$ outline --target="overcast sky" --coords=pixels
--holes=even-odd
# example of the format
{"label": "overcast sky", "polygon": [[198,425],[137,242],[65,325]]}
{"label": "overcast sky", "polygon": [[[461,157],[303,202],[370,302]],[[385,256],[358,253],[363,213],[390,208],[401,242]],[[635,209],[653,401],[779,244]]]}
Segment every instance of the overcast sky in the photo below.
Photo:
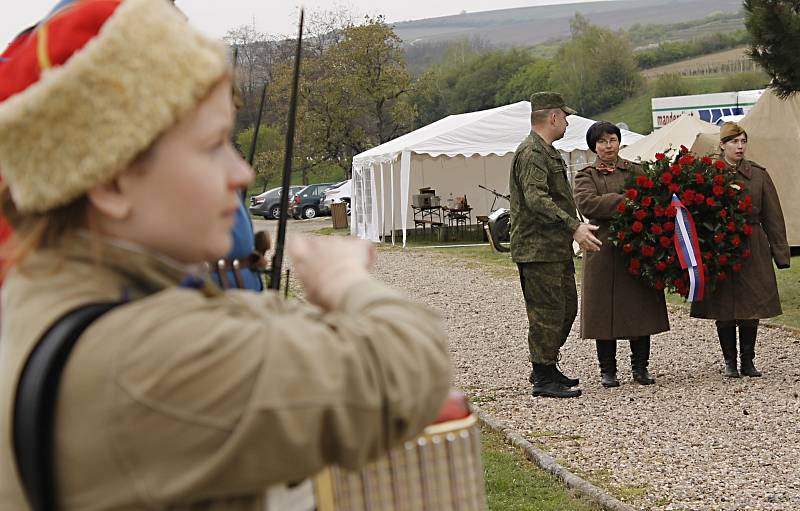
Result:
{"label": "overcast sky", "polygon": [[[357,16],[383,14],[391,22],[458,14],[463,10],[471,12],[538,5],[561,4],[603,0],[385,0],[309,0],[302,2],[295,0],[228,0],[221,1],[202,0],[177,0],[177,5],[183,9],[195,25],[212,36],[221,37],[231,28],[255,23],[257,30],[275,35],[287,35],[296,33],[298,6],[302,3],[307,10],[329,10],[341,5]],[[0,14],[0,47],[4,48],[19,31],[37,22],[56,4],[56,0],[3,0],[2,14]]]}

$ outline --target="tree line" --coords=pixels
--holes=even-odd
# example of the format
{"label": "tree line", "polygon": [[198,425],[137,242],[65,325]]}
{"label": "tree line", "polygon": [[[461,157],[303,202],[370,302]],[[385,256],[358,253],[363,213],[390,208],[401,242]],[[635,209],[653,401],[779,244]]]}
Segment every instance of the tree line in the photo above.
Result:
{"label": "tree line", "polygon": [[[634,52],[628,34],[593,25],[578,13],[571,21],[571,38],[560,45],[553,58],[537,56],[529,49],[495,49],[484,40],[470,39],[424,48],[412,46],[404,49],[399,38],[381,16],[353,19],[345,10],[311,13],[304,42],[294,166],[303,183],[347,176],[354,155],[446,116],[490,108],[528,99],[533,91],[555,89],[585,117],[608,110],[642,90],[644,81],[638,69],[693,55],[704,48],[720,49],[742,40],[747,34],[714,34],[689,43],[666,43],[657,48]],[[266,83],[265,107],[254,166],[263,182],[276,182],[282,159],[284,127],[295,42],[258,33],[254,27],[240,27],[229,32],[226,39],[237,53],[237,79],[243,103],[237,121],[239,146],[248,152],[253,129]]]}

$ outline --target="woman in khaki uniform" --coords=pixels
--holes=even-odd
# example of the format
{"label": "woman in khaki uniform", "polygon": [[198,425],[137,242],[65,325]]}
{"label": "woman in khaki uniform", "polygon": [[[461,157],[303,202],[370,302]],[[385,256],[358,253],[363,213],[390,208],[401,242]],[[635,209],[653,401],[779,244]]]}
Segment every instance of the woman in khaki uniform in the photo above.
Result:
{"label": "woman in khaki uniform", "polygon": [[333,239],[297,240],[287,248],[311,306],[284,301],[275,292],[222,291],[211,283],[200,262],[221,258],[231,247],[230,231],[239,202],[239,192],[254,176],[230,143],[233,113],[229,64],[224,46],[191,29],[169,3],[162,0],[95,0],[69,4],[11,45],[0,58],[0,162],[3,180],[2,203],[16,236],[8,254],[13,265],[3,285],[0,349],[0,510],[28,510],[11,446],[15,393],[23,366],[44,332],[67,313],[90,302],[124,302],[89,325],[73,350],[62,377],[56,408],[55,461],[59,509],[259,511],[275,509],[273,485],[303,480],[330,463],[354,469],[419,432],[434,419],[449,389],[450,371],[445,337],[438,316],[370,278],[367,268],[373,254],[368,244]]}
{"label": "woman in khaki uniform", "polygon": [[782,313],[773,262],[781,269],[790,267],[790,249],[787,242],[785,224],[777,191],[766,169],[745,158],[748,136],[744,129],[736,123],[728,122],[723,125],[720,131],[720,150],[726,165],[725,171],[735,173],[744,186],[744,191],[751,196],[752,209],[747,215],[752,234],[748,239],[748,248],[751,255],[744,263],[739,273],[733,273],[729,280],[717,283],[714,292],[702,301],[693,303],[691,309],[691,317],[715,319],[725,365],[724,376],[729,377],[739,377],[740,373],[737,369],[737,331],[738,326],[740,368],[742,375],[753,377],[762,376],[753,363],[759,319],[774,317]]}
{"label": "woman in khaki uniform", "polygon": [[[599,252],[587,252],[584,256],[581,292],[581,338],[595,338],[602,385],[606,387],[618,387],[616,356],[617,339],[629,339],[633,380],[645,386],[656,382],[648,371],[650,348],[650,335],[670,330],[663,291],[656,290],[628,272],[626,259],[619,249],[609,242],[605,241]],[[595,163],[578,172],[575,178],[574,197],[579,212],[600,228],[597,237],[607,241],[609,235],[609,221],[618,215],[617,206],[624,198],[625,183],[630,177],[643,174],[639,165],[618,157],[621,139],[620,128],[608,122],[600,121],[590,127],[586,136],[588,147],[598,155]]]}

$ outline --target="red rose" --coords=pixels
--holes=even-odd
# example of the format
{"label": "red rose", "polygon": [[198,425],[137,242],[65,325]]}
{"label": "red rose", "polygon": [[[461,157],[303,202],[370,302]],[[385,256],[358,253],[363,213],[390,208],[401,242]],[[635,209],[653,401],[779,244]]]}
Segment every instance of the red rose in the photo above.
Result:
{"label": "red rose", "polygon": [[671,173],[676,176],[681,174],[682,172],[682,168],[681,166],[677,164],[673,164],[670,168]]}
{"label": "red rose", "polygon": [[715,244],[719,244],[720,243],[725,239],[725,235],[722,233],[718,233],[713,236],[713,241]]}
{"label": "red rose", "polygon": [[676,288],[680,289],[683,285],[683,282],[678,278],[679,279],[674,279],[673,284]]}
{"label": "red rose", "polygon": [[713,161],[710,157],[707,156],[703,156],[701,159],[702,163],[706,165],[710,165],[714,162]]}
{"label": "red rose", "polygon": [[682,165],[688,165],[693,163],[694,161],[694,156],[693,156],[689,154],[684,156],[679,159],[679,163]]}
{"label": "red rose", "polygon": [[660,245],[664,248],[668,248],[672,245],[672,241],[670,238],[665,236],[660,236],[659,241]]}
{"label": "red rose", "polygon": [[699,193],[695,193],[695,195],[694,199],[698,204],[702,204],[705,200],[706,198],[703,194]]}
{"label": "red rose", "polygon": [[705,184],[705,178],[702,174],[698,173],[695,173],[694,176],[696,184],[701,185]]}
{"label": "red rose", "polygon": [[677,214],[677,209],[673,206],[669,206],[666,210],[666,215],[669,217],[674,218]]}
{"label": "red rose", "polygon": [[676,193],[680,191],[680,185],[676,184],[677,183],[673,183],[668,186],[668,191],[669,189],[670,193]]}
{"label": "red rose", "polygon": [[707,252],[703,253],[703,259],[707,261],[708,261],[712,259],[713,255],[711,252]]}
{"label": "red rose", "polygon": [[727,276],[726,272],[722,271],[717,276],[717,281],[721,282],[727,280]]}
{"label": "red rose", "polygon": [[636,233],[640,233],[643,229],[643,223],[639,221],[634,221],[631,227],[631,230]]}
{"label": "red rose", "polygon": [[750,224],[746,224],[742,226],[742,231],[745,236],[751,236],[753,232],[753,228]]}
{"label": "red rose", "polygon": [[744,199],[745,203],[749,205],[752,204],[752,199],[750,195],[746,195]]}
{"label": "red rose", "polygon": [[738,192],[738,191],[733,188],[728,188],[727,193],[727,195],[731,197],[735,196]]}
{"label": "red rose", "polygon": [[705,201],[707,205],[708,206],[712,207],[716,205],[716,202],[713,197],[707,197]]}
{"label": "red rose", "polygon": [[738,247],[740,246],[742,242],[740,237],[737,235],[735,236],[733,236],[730,241],[731,243],[734,247]]}
{"label": "red rose", "polygon": [[728,222],[727,227],[726,225],[728,231],[731,232],[735,232],[736,230],[736,225],[733,221],[729,221],[731,222]]}
{"label": "red rose", "polygon": [[734,263],[731,268],[734,273],[738,273],[741,272],[742,268],[742,264],[740,263]]}
{"label": "red rose", "polygon": [[654,183],[652,179],[648,178],[644,186],[644,188],[648,189],[652,189],[654,187]]}
{"label": "red rose", "polygon": [[683,145],[681,145],[680,148],[680,152],[683,153],[688,153],[689,151],[689,149]]}
{"label": "red rose", "polygon": [[663,231],[661,226],[657,224],[653,224],[650,229],[650,232],[655,235],[661,235]]}
{"label": "red rose", "polygon": [[647,196],[643,198],[642,197],[641,204],[646,207],[650,207],[652,205],[653,199],[651,196]]}
{"label": "red rose", "polygon": [[632,188],[631,188],[626,191],[626,195],[630,200],[634,200],[636,199],[638,195],[638,191]]}
{"label": "red rose", "polygon": [[655,217],[662,217],[665,215],[665,211],[666,211],[664,207],[660,205],[656,205],[653,209],[653,210]]}
{"label": "red rose", "polygon": [[626,210],[626,205],[624,201],[618,204],[616,208],[619,213],[624,214]]}
{"label": "red rose", "polygon": [[741,211],[746,211],[747,209],[747,205],[743,200],[739,200],[738,203],[738,209]]}
{"label": "red rose", "polygon": [[672,265],[674,264],[675,260],[674,256],[669,255],[667,259],[667,263],[668,265]]}
{"label": "red rose", "polygon": [[728,256],[723,254],[722,254],[717,257],[717,259],[718,263],[722,266],[724,266],[728,264]]}
{"label": "red rose", "polygon": [[629,269],[634,270],[638,270],[641,266],[641,264],[639,260],[633,257],[630,261],[629,265]]}
{"label": "red rose", "polygon": [[655,159],[658,161],[664,160],[666,156],[665,155],[664,153],[656,153],[655,155]]}
{"label": "red rose", "polygon": [[724,195],[725,190],[724,189],[723,187],[719,186],[713,186],[712,190],[714,195],[718,197]]}
{"label": "red rose", "polygon": [[618,240],[623,241],[627,238],[626,237],[625,232],[621,231],[617,233],[617,236]]}
{"label": "red rose", "polygon": [[693,203],[695,199],[695,195],[694,191],[690,190],[685,190],[681,197],[681,200],[684,204],[688,206],[692,204]]}
{"label": "red rose", "polygon": [[655,247],[646,245],[641,248],[641,252],[643,256],[648,257],[652,257],[655,253]]}
{"label": "red rose", "polygon": [[717,170],[722,170],[724,169],[726,165],[724,161],[720,160],[716,160],[714,164]]}
{"label": "red rose", "polygon": [[663,281],[659,280],[656,280],[654,284],[654,288],[658,290],[662,290],[665,289],[665,285]]}
{"label": "red rose", "polygon": [[662,224],[663,231],[669,233],[670,232],[674,231],[674,227],[675,227],[673,222],[666,222]]}
{"label": "red rose", "polygon": [[724,209],[720,211],[719,216],[724,219],[726,218],[728,214],[727,210]]}
{"label": "red rose", "polygon": [[637,210],[634,214],[634,216],[637,220],[641,221],[645,219],[648,213],[644,210],[640,209],[641,210]]}
{"label": "red rose", "polygon": [[667,266],[667,265],[664,261],[660,261],[656,263],[655,267],[657,271],[662,271],[666,270]]}
{"label": "red rose", "polygon": [[663,184],[670,184],[672,181],[672,174],[666,172],[661,175],[660,180]]}
{"label": "red rose", "polygon": [[632,252],[633,248],[632,244],[628,243],[624,245],[623,246],[622,248],[623,252],[628,253]]}
{"label": "red rose", "polygon": [[743,251],[742,256],[744,259],[751,257],[751,250],[748,248],[747,248]]}
{"label": "red rose", "polygon": [[641,175],[637,177],[635,181],[636,185],[643,188],[647,181],[647,176]]}
{"label": "red rose", "polygon": [[715,175],[712,180],[714,184],[720,186],[724,185],[725,181],[724,176],[720,175]]}

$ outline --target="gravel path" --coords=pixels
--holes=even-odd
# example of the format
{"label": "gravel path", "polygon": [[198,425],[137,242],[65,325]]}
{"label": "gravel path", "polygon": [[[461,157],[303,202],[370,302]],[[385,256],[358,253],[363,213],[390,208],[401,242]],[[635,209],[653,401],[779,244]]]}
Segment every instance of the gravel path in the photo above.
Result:
{"label": "gravel path", "polygon": [[[621,342],[618,351],[621,387],[607,390],[600,386],[593,342],[577,338],[577,320],[562,353],[561,367],[566,374],[581,377],[582,398],[563,400],[530,397],[527,354],[527,319],[518,280],[513,277],[497,277],[454,258],[424,250],[380,249],[375,276],[439,311],[447,324],[456,382],[482,409],[555,457],[562,465],[638,508],[657,511],[696,510],[800,510],[800,338],[781,328],[760,328],[756,362],[764,378],[722,379],[721,356],[712,321],[694,320],[680,307],[670,311],[671,332],[653,337],[651,368],[658,384],[645,387],[631,382],[627,342]],[[331,224],[323,219],[310,223],[294,223],[292,231],[312,231]]]}

